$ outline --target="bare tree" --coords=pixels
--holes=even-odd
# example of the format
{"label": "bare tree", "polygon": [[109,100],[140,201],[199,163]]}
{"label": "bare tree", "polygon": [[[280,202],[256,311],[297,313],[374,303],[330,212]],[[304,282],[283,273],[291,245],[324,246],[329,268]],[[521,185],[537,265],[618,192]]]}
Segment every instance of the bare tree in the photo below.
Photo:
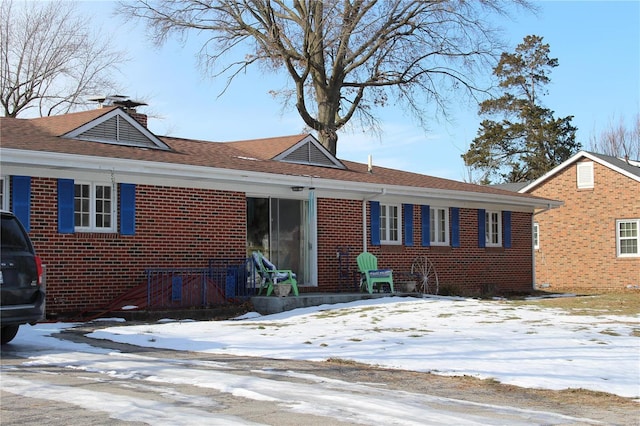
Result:
{"label": "bare tree", "polygon": [[598,137],[592,135],[589,142],[592,150],[603,154],[626,159],[640,161],[640,114],[636,114],[634,121],[630,127],[627,126],[622,116],[616,125],[612,120],[609,128],[602,131]]}
{"label": "bare tree", "polygon": [[30,109],[37,109],[40,116],[65,113],[87,102],[87,96],[105,93],[115,93],[116,88],[111,74],[126,60],[123,53],[113,49],[108,39],[92,32],[91,22],[77,13],[73,2],[63,1],[37,2],[14,2],[10,0],[2,0],[0,7],[0,76],[1,102],[5,116],[14,117]]}
{"label": "bare tree", "polygon": [[[292,80],[293,90],[278,92],[294,101],[296,109],[306,125],[318,132],[320,141],[335,155],[339,130],[355,117],[364,128],[376,128],[378,123],[376,112],[393,98],[407,106],[422,126],[427,122],[426,106],[435,106],[440,112],[445,111],[449,96],[461,89],[472,95],[481,89],[474,79],[499,52],[495,31],[487,22],[487,13],[506,14],[513,3],[528,6],[525,0],[510,1],[492,0],[473,2],[462,0],[293,0],[140,0],[134,3],[122,2],[121,9],[126,16],[145,20],[152,32],[153,40],[160,45],[171,35],[187,36],[190,30],[199,31],[206,39],[200,52],[204,67],[215,77],[225,74],[229,83],[249,66],[259,64],[276,71],[285,70]],[[239,60],[224,62],[227,55],[237,48],[250,51]]]}

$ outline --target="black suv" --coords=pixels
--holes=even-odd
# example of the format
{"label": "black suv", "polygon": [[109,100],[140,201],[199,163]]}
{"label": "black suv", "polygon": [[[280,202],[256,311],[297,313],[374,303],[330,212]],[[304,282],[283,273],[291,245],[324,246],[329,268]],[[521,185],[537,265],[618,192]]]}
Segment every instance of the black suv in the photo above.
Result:
{"label": "black suv", "polygon": [[45,317],[45,292],[42,274],[43,270],[40,258],[36,255],[32,244],[24,227],[13,213],[1,210],[1,230],[0,241],[1,245],[0,258],[0,310],[1,344],[9,343],[16,335],[21,324],[34,324]]}

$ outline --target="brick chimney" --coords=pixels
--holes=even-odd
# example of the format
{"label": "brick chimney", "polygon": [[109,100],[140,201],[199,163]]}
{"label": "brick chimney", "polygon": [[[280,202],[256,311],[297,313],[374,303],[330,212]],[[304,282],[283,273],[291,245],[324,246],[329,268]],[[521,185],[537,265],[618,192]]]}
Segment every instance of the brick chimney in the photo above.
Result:
{"label": "brick chimney", "polygon": [[144,127],[147,128],[148,117],[146,114],[138,113],[136,108],[139,106],[148,105],[145,103],[132,100],[127,96],[119,95],[110,95],[112,96],[99,97],[88,99],[91,101],[98,102],[98,108],[102,108],[106,107],[115,106],[121,107],[124,111]]}
{"label": "brick chimney", "polygon": [[125,108],[125,111],[133,118],[139,123],[146,128],[147,128],[147,120],[148,118],[146,114],[139,113],[134,109],[129,109]]}

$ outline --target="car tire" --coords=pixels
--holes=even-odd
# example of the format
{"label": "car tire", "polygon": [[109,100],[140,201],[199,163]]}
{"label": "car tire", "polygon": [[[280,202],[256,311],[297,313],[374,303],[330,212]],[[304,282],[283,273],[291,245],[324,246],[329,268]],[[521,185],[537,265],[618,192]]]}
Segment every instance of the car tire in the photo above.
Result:
{"label": "car tire", "polygon": [[1,329],[1,344],[3,345],[12,341],[17,334],[19,327],[19,325],[10,325],[8,326],[3,326]]}

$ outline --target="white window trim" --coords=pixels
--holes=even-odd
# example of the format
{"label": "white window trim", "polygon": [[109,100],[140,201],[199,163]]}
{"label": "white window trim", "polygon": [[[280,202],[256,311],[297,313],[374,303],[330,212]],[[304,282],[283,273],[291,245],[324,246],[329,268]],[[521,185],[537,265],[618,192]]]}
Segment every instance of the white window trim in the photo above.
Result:
{"label": "white window trim", "polygon": [[533,246],[535,250],[539,250],[540,248],[540,231],[539,222],[538,224],[537,222],[533,224]]}
{"label": "white window trim", "polygon": [[[502,226],[502,211],[494,211],[486,210],[485,215],[485,247],[502,247],[503,238],[502,233],[503,235]],[[498,243],[492,243],[489,238],[492,224],[491,220],[487,221],[487,217],[490,219],[493,213],[495,213],[497,217]]]}
{"label": "white window trim", "polygon": [[[616,246],[616,253],[617,257],[626,258],[631,258],[640,257],[640,219],[618,219],[615,226]],[[621,253],[621,240],[619,230],[619,225],[622,223],[632,223],[635,222],[638,231],[636,236],[638,251],[638,253]],[[624,239],[629,239],[628,237]]]}
{"label": "white window trim", "polygon": [[[430,233],[432,231],[435,236],[439,235],[443,230],[439,228],[439,222],[436,218],[435,213],[439,210],[444,210],[444,217],[445,221],[444,225],[444,231],[445,241],[431,241],[431,235],[429,237],[431,246],[450,246],[450,209],[447,207],[430,207]],[[436,226],[433,228],[431,228],[432,223]]]}
{"label": "white window trim", "polygon": [[9,201],[9,180],[10,180],[9,176],[3,176],[0,176],[0,184],[2,188],[2,200],[0,204],[0,209],[7,211],[10,210]]}
{"label": "white window trim", "polygon": [[[90,224],[88,227],[75,226],[75,232],[110,233],[117,231],[117,202],[118,198],[116,190],[116,186],[108,182],[75,181],[74,184],[74,190],[76,185],[90,185],[90,204],[89,208]],[[107,186],[111,188],[111,227],[96,227],[95,223],[96,219],[95,202],[96,204],[96,186]],[[75,214],[75,207],[74,209],[74,216]]]}
{"label": "white window trim", "polygon": [[590,189],[594,188],[594,164],[591,160],[586,162],[581,162],[577,163],[576,173],[577,183],[577,189]]}
{"label": "white window trim", "polygon": [[[402,238],[403,233],[402,222],[403,213],[401,204],[392,204],[380,203],[381,210],[380,213],[380,243],[386,245],[401,245],[403,241]],[[383,230],[383,218],[382,209],[385,208],[388,214],[389,207],[396,207],[397,217],[397,240],[393,240],[389,239],[390,228],[389,223],[389,214],[385,215],[386,225],[385,223],[386,234],[382,232]]]}

